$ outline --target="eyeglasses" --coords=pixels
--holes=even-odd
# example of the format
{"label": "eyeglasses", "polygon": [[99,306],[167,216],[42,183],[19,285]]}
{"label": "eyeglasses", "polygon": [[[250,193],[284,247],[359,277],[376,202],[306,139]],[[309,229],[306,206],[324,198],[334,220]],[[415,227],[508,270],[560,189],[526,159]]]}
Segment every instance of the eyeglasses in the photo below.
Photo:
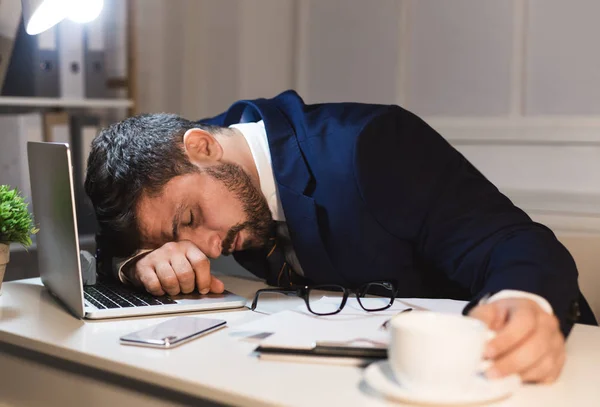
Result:
{"label": "eyeglasses", "polygon": [[[355,294],[359,304],[364,310],[369,312],[385,310],[393,305],[394,300],[397,290],[396,283],[391,281],[375,281],[363,285],[356,289],[350,289],[337,285],[327,285],[303,286],[286,289],[270,288],[257,290],[252,303],[251,310],[255,310],[258,302],[259,296],[264,293],[274,293],[303,298],[308,309],[312,314],[323,316],[336,314],[340,312],[344,307],[350,294]],[[319,301],[324,296],[330,297],[327,301]],[[336,296],[331,297],[331,293]]]}

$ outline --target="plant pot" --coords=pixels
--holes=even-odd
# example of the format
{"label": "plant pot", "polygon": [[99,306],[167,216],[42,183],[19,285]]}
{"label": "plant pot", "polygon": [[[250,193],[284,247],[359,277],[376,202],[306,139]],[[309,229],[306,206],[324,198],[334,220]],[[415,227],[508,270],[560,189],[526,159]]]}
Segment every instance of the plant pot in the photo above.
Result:
{"label": "plant pot", "polygon": [[8,244],[0,243],[0,296],[2,292],[2,284],[7,264],[8,264],[10,255],[10,247]]}

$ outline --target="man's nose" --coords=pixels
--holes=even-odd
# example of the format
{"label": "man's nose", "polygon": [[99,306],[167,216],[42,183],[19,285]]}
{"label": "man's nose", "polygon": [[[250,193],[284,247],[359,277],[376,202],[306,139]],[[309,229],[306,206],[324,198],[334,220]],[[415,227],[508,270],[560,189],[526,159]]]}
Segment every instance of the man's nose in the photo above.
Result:
{"label": "man's nose", "polygon": [[180,234],[180,238],[183,240],[188,240],[195,244],[208,258],[216,258],[220,256],[222,251],[221,244],[222,240],[217,231],[209,230],[201,228],[195,230]]}

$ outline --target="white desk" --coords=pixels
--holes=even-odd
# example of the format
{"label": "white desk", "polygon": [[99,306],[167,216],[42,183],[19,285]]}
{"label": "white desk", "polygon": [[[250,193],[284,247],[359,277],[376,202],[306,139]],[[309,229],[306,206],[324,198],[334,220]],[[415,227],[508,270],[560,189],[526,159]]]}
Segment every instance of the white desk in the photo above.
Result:
{"label": "white desk", "polygon": [[[362,369],[351,367],[259,361],[252,353],[255,345],[238,339],[231,335],[232,329],[226,328],[171,350],[152,349],[119,345],[118,336],[156,323],[173,316],[132,318],[106,321],[82,321],[68,313],[45,291],[38,278],[5,283],[0,301],[0,406],[76,405],[103,406],[215,405],[221,403],[236,405],[295,405],[383,406],[391,404],[373,392],[362,380]],[[568,340],[568,361],[562,376],[556,384],[549,386],[525,386],[509,400],[497,405],[516,406],[600,406],[600,328],[577,325]],[[227,288],[250,299],[264,283],[233,277],[223,277]],[[246,310],[197,314],[227,319],[230,328],[263,316]],[[267,305],[273,310],[296,306],[301,302],[284,297]]]}

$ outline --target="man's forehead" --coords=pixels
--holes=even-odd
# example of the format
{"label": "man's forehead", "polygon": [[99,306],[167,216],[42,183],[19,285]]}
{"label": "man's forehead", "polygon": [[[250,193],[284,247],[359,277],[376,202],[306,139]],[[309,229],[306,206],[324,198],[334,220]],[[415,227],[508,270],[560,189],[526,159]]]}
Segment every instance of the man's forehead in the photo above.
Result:
{"label": "man's forehead", "polygon": [[166,232],[168,231],[167,224],[171,224],[172,215],[174,204],[174,197],[167,194],[162,194],[158,196],[143,195],[140,199],[136,208],[136,216],[142,244],[146,246],[157,247],[169,241],[170,237]]}
{"label": "man's forehead", "polygon": [[174,177],[165,184],[159,193],[151,194],[144,191],[138,201],[135,212],[138,225],[137,225],[142,242],[153,247],[158,247],[171,240],[173,219],[176,211],[184,202],[188,202],[190,198],[190,194],[192,190],[198,191],[201,188],[195,188],[198,184],[201,174],[199,173],[191,173]]}

